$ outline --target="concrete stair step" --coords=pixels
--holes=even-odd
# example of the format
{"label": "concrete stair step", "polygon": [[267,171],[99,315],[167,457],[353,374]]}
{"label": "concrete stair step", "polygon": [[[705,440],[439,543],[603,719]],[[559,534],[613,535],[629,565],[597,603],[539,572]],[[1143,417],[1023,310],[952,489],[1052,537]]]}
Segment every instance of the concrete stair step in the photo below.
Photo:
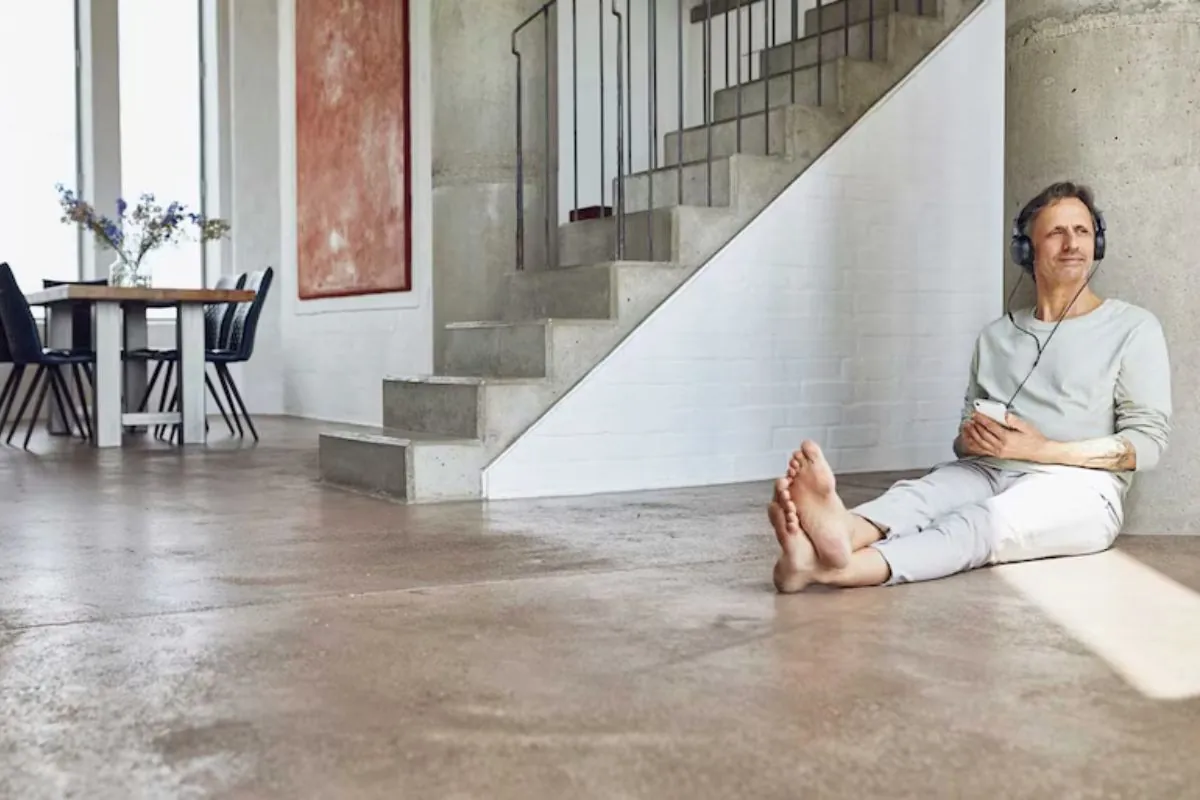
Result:
{"label": "concrete stair step", "polygon": [[[787,157],[744,154],[739,153],[709,161],[703,161],[636,174],[623,179],[626,206],[633,212],[645,210],[652,201],[655,208],[664,208],[676,205],[704,205],[710,199],[713,206],[757,207],[765,199],[777,193],[796,175],[796,167]],[[679,197],[680,188],[684,196]]]}
{"label": "concrete stair step", "polygon": [[503,321],[517,321],[546,318],[597,320],[644,316],[680,283],[690,270],[675,262],[641,262],[623,261],[539,271],[516,272],[505,275]]}
{"label": "concrete stair step", "polygon": [[444,365],[446,374],[455,376],[499,378],[541,378],[552,376],[556,359],[564,361],[573,355],[573,351],[590,352],[596,343],[612,339],[616,323],[609,320],[573,320],[543,319],[519,321],[490,321],[455,323],[446,326]]}
{"label": "concrete stair step", "polygon": [[[806,36],[815,35],[819,30],[827,32],[844,28],[848,21],[850,25],[866,21],[872,17],[886,16],[890,13],[897,12],[935,17],[940,15],[940,5],[945,0],[836,0],[821,3],[821,8],[811,7],[804,14],[804,32]],[[818,28],[818,18],[821,24]]]}
{"label": "concrete stair step", "polygon": [[486,465],[483,444],[478,441],[417,432],[382,429],[361,431],[322,433],[319,438],[319,472],[322,482],[364,493],[412,503],[475,499],[481,496],[482,469]]}
{"label": "concrete stair step", "polygon": [[755,77],[760,78],[767,74],[784,74],[794,70],[814,66],[819,62],[829,62],[841,57],[849,57],[864,60],[886,60],[889,23],[893,15],[904,13],[893,11],[893,3],[877,0],[877,6],[887,6],[882,13],[877,9],[874,18],[852,23],[848,28],[842,26],[819,35],[814,32],[791,42],[785,42],[760,51]]}
{"label": "concrete stair step", "polygon": [[[711,127],[711,151],[714,159],[741,153],[749,155],[780,155],[800,159],[814,159],[845,131],[852,122],[849,116],[832,107],[796,104],[743,116],[740,120],[730,120],[714,123]],[[666,169],[676,166],[681,143],[684,163],[706,162],[709,150],[709,127],[697,126],[684,131],[667,133],[665,140]]]}
{"label": "concrete stair step", "polygon": [[773,76],[769,79],[757,80],[717,91],[713,103],[715,121],[735,120],[740,116],[764,111],[768,94],[770,109],[791,105],[823,106],[851,112],[861,112],[870,102],[864,102],[865,98],[878,98],[878,93],[872,94],[869,89],[874,83],[872,76],[889,74],[887,63],[839,57],[827,63]]}
{"label": "concrete stair step", "polygon": [[[622,260],[668,262],[692,265],[713,252],[737,229],[736,221],[726,208],[677,206],[652,210],[625,213],[625,250]],[[559,228],[559,258],[557,268],[578,266],[612,261],[617,258],[618,226],[619,215],[615,211],[612,216],[567,223]],[[725,238],[717,241],[722,234]]]}
{"label": "concrete stair step", "polygon": [[383,380],[383,402],[385,427],[398,427],[422,433],[459,436],[482,442],[486,454],[493,454],[531,423],[546,405],[553,400],[555,388],[546,379],[502,379],[438,375],[418,377],[390,377]]}
{"label": "concrete stair step", "polygon": [[489,402],[500,401],[500,405],[523,402],[531,389],[537,389],[543,382],[539,379],[504,379],[452,376],[424,376],[420,377],[390,377],[383,380],[383,424],[385,428],[482,440],[487,426],[486,412]]}

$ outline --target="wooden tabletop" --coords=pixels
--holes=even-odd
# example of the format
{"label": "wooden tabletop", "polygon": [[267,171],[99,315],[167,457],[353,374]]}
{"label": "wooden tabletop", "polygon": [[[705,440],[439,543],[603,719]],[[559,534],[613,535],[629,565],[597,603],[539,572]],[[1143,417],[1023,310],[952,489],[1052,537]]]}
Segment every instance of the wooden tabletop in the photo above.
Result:
{"label": "wooden tabletop", "polygon": [[179,304],[206,304],[232,302],[247,302],[254,299],[255,293],[249,290],[190,289],[122,287],[97,285],[66,284],[28,294],[26,298],[30,305],[50,305],[74,301],[97,301],[141,303],[150,306],[171,306]]}

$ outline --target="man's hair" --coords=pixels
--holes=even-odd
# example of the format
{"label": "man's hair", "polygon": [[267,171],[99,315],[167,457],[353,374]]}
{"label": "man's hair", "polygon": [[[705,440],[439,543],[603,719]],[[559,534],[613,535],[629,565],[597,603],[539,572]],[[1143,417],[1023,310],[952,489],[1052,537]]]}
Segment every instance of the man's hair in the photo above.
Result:
{"label": "man's hair", "polygon": [[1060,200],[1072,198],[1079,200],[1088,208],[1095,226],[1099,214],[1095,204],[1093,191],[1086,185],[1070,181],[1060,181],[1052,184],[1044,189],[1027,203],[1018,216],[1017,227],[1022,234],[1030,235],[1033,221],[1041,211]]}

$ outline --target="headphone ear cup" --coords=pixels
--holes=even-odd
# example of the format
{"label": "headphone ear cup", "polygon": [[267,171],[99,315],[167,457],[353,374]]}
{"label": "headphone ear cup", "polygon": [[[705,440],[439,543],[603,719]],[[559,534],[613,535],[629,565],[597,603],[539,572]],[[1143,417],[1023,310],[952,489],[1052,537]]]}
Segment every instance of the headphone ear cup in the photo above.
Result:
{"label": "headphone ear cup", "polygon": [[1032,272],[1034,258],[1032,244],[1028,237],[1019,233],[1014,233],[1010,243],[1010,256],[1014,262],[1028,272]]}
{"label": "headphone ear cup", "polygon": [[1096,218],[1096,230],[1094,246],[1094,260],[1098,261],[1104,259],[1106,248],[1106,222],[1102,214],[1097,213]]}

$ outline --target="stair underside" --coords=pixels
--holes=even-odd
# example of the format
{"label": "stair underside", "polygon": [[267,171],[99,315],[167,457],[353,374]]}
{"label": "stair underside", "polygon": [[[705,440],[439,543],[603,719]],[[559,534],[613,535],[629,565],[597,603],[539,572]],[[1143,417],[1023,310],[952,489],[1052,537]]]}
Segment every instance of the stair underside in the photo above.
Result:
{"label": "stair underside", "polygon": [[[559,262],[552,269],[506,276],[503,319],[447,325],[445,359],[448,375],[384,380],[384,428],[368,433],[322,435],[321,472],[328,482],[411,502],[478,498],[485,465],[526,430],[692,274],[830,146],[966,16],[982,0],[901,0],[898,14],[891,0],[876,0],[873,20],[870,0],[843,0],[825,5],[823,36],[809,35],[758,54],[770,77],[714,93],[714,125],[666,133],[666,159],[684,159],[619,179],[627,213],[559,226]],[[934,7],[954,7],[951,19],[933,18]],[[816,15],[805,15],[806,31],[816,32]],[[851,28],[843,30],[847,7]]]}

